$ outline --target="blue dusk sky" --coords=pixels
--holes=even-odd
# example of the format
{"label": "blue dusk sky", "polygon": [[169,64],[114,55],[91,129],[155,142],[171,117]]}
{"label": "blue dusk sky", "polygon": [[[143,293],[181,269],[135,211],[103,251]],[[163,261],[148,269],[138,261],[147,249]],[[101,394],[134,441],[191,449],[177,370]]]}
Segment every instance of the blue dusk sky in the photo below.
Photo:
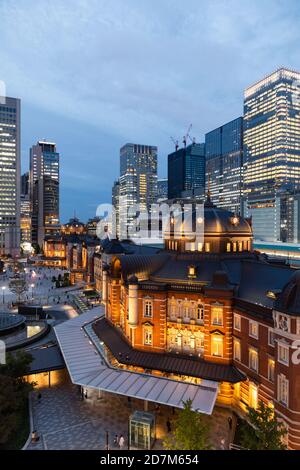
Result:
{"label": "blue dusk sky", "polygon": [[184,0],[0,0],[0,79],[6,83],[7,95],[21,98],[22,102],[22,172],[28,169],[29,147],[39,139],[45,138],[56,142],[61,156],[61,221],[66,221],[75,211],[82,220],[94,216],[98,204],[111,201],[111,187],[119,172],[119,148],[127,142],[157,145],[159,149],[159,176],[164,177],[167,173],[167,154],[174,149],[170,136],[181,140],[189,124],[193,124],[192,135],[201,143],[205,133],[243,113],[243,89],[282,65],[300,70],[299,46],[300,42],[300,9],[298,0]]}

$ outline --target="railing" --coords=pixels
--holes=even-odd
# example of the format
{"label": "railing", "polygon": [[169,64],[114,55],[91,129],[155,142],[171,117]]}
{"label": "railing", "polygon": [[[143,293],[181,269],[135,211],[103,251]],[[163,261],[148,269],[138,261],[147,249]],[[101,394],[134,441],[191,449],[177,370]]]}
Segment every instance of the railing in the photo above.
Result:
{"label": "railing", "polygon": [[231,443],[229,445],[229,450],[248,450],[248,449],[238,445]]}

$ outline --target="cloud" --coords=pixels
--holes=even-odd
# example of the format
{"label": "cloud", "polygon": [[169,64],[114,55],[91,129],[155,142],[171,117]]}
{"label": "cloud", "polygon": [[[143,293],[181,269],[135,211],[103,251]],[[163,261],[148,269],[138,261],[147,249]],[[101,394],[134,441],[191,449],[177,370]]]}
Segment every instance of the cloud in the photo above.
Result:
{"label": "cloud", "polygon": [[[203,139],[204,133],[221,124],[242,114],[243,89],[281,64],[300,69],[298,50],[299,38],[299,10],[297,1],[265,0],[212,0],[208,1],[190,0],[85,0],[2,0],[0,6],[1,27],[0,42],[1,79],[5,80],[9,95],[22,97],[23,106],[30,104],[46,112],[58,115],[68,128],[74,120],[90,127],[91,139],[95,138],[95,133],[110,135],[112,140],[109,158],[118,165],[118,149],[115,142],[135,141],[158,145],[164,158],[171,148],[170,135],[180,138],[191,121],[197,140]],[[111,184],[108,168],[107,195]],[[76,142],[77,150],[83,144]]]}

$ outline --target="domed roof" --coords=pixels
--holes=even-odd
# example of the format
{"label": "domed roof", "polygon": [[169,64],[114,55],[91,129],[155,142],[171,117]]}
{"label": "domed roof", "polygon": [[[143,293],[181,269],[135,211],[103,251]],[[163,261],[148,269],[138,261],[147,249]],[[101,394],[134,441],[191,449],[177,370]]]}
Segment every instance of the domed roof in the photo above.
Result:
{"label": "domed roof", "polygon": [[74,217],[75,218],[71,218],[66,224],[63,225],[66,227],[84,227],[85,224],[80,221],[79,220],[78,218]]}
{"label": "domed roof", "polygon": [[294,314],[300,315],[300,270],[297,270],[291,277],[290,279],[283,289],[278,299],[275,304],[275,308],[280,311],[289,313]]}
{"label": "domed roof", "polygon": [[184,231],[184,233],[188,235],[192,227],[192,232],[198,232],[204,229],[204,236],[213,236],[217,235],[222,236],[239,236],[237,235],[252,237],[253,232],[249,220],[242,217],[222,208],[216,207],[211,201],[209,195],[208,195],[203,208],[201,204],[197,205],[193,204],[193,208],[191,212],[186,211],[183,215],[184,220],[180,228],[177,224],[178,221],[182,222],[182,214],[174,218],[173,224],[175,229],[175,234],[179,231]]}
{"label": "domed roof", "polygon": [[223,234],[228,233],[232,234],[237,233],[241,233],[245,234],[252,235],[252,230],[250,224],[246,219],[235,214],[229,211],[213,206],[208,206],[204,205],[204,234]]}

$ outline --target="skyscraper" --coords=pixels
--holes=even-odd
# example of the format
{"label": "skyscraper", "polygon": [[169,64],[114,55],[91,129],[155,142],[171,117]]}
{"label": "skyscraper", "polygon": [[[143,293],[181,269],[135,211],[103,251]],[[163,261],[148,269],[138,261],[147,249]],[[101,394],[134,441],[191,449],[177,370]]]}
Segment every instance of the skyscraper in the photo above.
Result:
{"label": "skyscraper", "polygon": [[300,73],[289,69],[281,68],[246,89],[244,95],[244,177],[245,215],[252,215],[254,235],[260,239],[277,240],[271,233],[280,234],[280,227],[270,225],[280,224],[280,219],[275,217],[277,212],[276,205],[276,195],[278,191],[286,190],[293,191],[298,190],[300,186],[300,111],[299,88]]}
{"label": "skyscraper", "polygon": [[37,243],[42,247],[45,235],[51,235],[59,230],[59,154],[56,150],[56,144],[51,142],[39,141],[30,150],[30,195],[32,207],[32,242]]}
{"label": "skyscraper", "polygon": [[150,205],[156,202],[157,194],[157,146],[152,146],[128,143],[121,148],[120,153],[120,226],[121,232],[120,237],[127,238],[128,228],[132,223],[135,216],[129,212],[134,205],[139,204],[140,211],[150,211]]}
{"label": "skyscraper", "polygon": [[188,196],[193,196],[195,192],[200,195],[204,195],[205,185],[205,143],[193,143],[184,148],[179,149],[168,155],[168,199],[174,199]]}
{"label": "skyscraper", "polygon": [[120,206],[119,202],[120,194],[120,184],[118,180],[117,179],[114,183],[112,190],[112,204],[114,208],[115,212],[115,221],[114,221],[116,225],[115,230],[115,234],[119,239],[120,233],[120,219],[119,221],[120,215]]}
{"label": "skyscraper", "polygon": [[20,243],[20,100],[16,98],[5,97],[1,102],[0,107],[0,255],[9,254],[13,255],[18,254]]}
{"label": "skyscraper", "polygon": [[239,117],[213,130],[205,135],[206,163],[206,186],[209,180],[210,186],[211,198],[214,204],[218,206],[236,213],[241,213],[241,203],[243,179],[243,118]]}
{"label": "skyscraper", "polygon": [[164,178],[162,179],[158,179],[157,188],[157,202],[164,201],[168,199],[168,179]]}

